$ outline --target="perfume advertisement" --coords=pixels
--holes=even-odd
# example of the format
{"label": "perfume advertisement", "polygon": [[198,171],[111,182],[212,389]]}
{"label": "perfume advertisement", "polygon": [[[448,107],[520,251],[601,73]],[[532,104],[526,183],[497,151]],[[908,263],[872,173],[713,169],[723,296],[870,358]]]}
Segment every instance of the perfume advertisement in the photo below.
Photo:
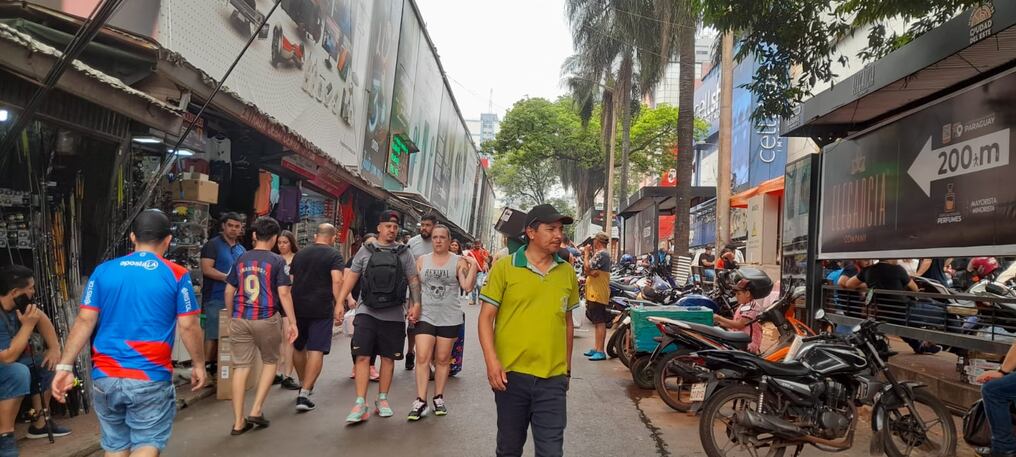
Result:
{"label": "perfume advertisement", "polygon": [[1016,165],[1009,159],[1016,129],[1016,111],[1011,102],[1016,96],[1016,74],[1009,74],[958,93],[882,127],[827,147],[823,151],[820,245],[820,258],[902,258],[940,256],[1016,255],[1016,189],[1012,182],[1016,174]]}

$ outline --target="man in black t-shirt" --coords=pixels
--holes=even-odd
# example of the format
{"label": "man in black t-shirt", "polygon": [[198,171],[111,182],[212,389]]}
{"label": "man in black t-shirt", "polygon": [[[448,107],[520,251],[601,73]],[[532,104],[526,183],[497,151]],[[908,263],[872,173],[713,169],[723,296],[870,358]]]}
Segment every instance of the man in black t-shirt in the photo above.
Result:
{"label": "man in black t-shirt", "polygon": [[[846,287],[863,291],[870,289],[919,292],[918,287],[905,269],[894,260],[884,260],[863,268],[857,275],[847,281]],[[907,320],[912,320],[911,324],[920,323],[922,317],[927,317],[925,313],[912,308],[921,305],[912,303],[910,297],[897,295],[875,293],[872,300],[876,306],[883,308],[875,311],[881,320],[902,324]],[[909,338],[903,338],[918,354],[939,352],[941,348],[929,342],[923,342]],[[917,319],[907,319],[912,312]]]}
{"label": "man in black t-shirt", "polygon": [[712,244],[705,247],[704,252],[700,254],[698,263],[702,270],[702,278],[704,281],[711,282],[715,280],[715,257],[713,253],[713,248]]}
{"label": "man in black t-shirt", "polygon": [[330,353],[333,323],[340,325],[345,313],[338,296],[345,264],[341,255],[334,247],[337,231],[332,224],[321,224],[316,232],[314,244],[299,251],[292,261],[291,272],[293,279],[292,292],[299,337],[294,342],[294,362],[302,385],[297,398],[297,411],[306,412],[314,409],[316,405],[310,400],[314,386],[323,366],[323,356]]}

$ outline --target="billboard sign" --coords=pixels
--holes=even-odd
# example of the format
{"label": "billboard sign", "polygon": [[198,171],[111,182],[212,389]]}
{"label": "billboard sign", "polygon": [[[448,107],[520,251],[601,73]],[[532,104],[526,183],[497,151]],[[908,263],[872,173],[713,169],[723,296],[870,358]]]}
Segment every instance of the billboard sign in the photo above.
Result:
{"label": "billboard sign", "polygon": [[1016,163],[1010,160],[1010,148],[1016,128],[1016,109],[1011,102],[1016,96],[1016,73],[1011,72],[945,98],[892,122],[825,148],[822,170],[822,202],[820,222],[820,258],[857,258],[862,257],[901,258],[1016,254],[1016,186],[1007,185],[1016,174]]}
{"label": "billboard sign", "polygon": [[392,103],[390,142],[390,149],[385,172],[396,179],[404,186],[409,182],[409,149],[405,140],[411,140],[410,128],[415,98],[414,93],[420,47],[423,38],[421,28],[413,8],[404,8],[399,39],[396,79]]}
{"label": "billboard sign", "polygon": [[389,150],[390,123],[392,96],[395,82],[396,64],[399,48],[399,36],[403,6],[403,0],[374,0],[371,18],[370,47],[370,63],[366,79],[367,89],[367,118],[361,167],[364,177],[375,184],[381,185]]}

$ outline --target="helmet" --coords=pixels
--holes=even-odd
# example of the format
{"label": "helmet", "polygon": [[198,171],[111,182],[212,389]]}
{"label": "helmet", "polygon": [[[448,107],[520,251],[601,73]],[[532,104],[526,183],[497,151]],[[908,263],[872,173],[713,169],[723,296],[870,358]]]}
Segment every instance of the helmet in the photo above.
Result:
{"label": "helmet", "polygon": [[744,267],[735,271],[730,278],[733,285],[734,290],[745,290],[749,291],[754,299],[760,299],[769,295],[772,291],[774,285],[772,281],[764,271],[756,268]]}
{"label": "helmet", "polygon": [[974,257],[968,265],[968,270],[975,272],[980,277],[986,277],[999,268],[999,265],[997,261],[994,257]]}
{"label": "helmet", "polygon": [[621,266],[627,266],[632,265],[635,263],[635,259],[632,255],[628,254],[623,254],[625,255],[622,255],[619,262]]}

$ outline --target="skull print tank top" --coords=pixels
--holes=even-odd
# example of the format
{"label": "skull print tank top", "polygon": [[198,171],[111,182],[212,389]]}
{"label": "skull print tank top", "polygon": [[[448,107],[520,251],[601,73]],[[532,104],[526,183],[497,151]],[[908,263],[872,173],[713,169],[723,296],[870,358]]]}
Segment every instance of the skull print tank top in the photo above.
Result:
{"label": "skull print tank top", "polygon": [[460,300],[460,285],[458,281],[456,269],[460,256],[450,253],[446,263],[440,266],[436,265],[433,258],[433,254],[427,254],[420,257],[421,265],[420,277],[422,284],[422,309],[421,320],[437,327],[461,325],[464,320]]}

